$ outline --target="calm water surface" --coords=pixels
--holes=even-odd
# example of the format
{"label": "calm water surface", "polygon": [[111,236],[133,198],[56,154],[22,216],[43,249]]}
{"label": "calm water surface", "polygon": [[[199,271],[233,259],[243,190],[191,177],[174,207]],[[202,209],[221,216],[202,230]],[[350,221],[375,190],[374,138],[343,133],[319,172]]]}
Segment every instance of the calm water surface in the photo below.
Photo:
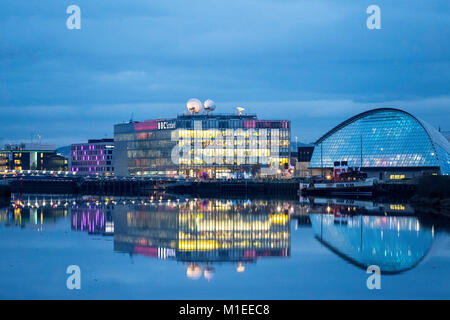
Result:
{"label": "calm water surface", "polygon": [[[450,298],[450,239],[448,222],[415,215],[414,210],[406,204],[396,203],[379,204],[371,202],[329,199],[315,199],[296,201],[271,201],[184,199],[154,197],[145,199],[75,199],[33,195],[21,197],[21,203],[0,210],[0,298],[63,299],[328,299],[365,299]],[[66,268],[70,265],[78,265],[81,270],[81,290],[68,290]],[[368,265],[378,265],[382,273],[380,290],[369,290],[366,285]]]}

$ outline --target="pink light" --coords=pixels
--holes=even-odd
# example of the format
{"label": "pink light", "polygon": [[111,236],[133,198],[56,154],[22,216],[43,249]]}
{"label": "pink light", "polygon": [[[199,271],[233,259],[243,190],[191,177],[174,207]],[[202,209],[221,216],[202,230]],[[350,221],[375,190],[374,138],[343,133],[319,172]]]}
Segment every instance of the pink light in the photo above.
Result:
{"label": "pink light", "polygon": [[249,120],[244,122],[244,127],[247,128],[255,128],[256,124],[255,120]]}
{"label": "pink light", "polygon": [[140,246],[135,246],[134,251],[134,253],[139,254],[146,256],[153,257],[157,257],[158,253],[158,248],[152,248]]}
{"label": "pink light", "polygon": [[136,123],[134,124],[135,130],[135,131],[152,130],[157,130],[158,120],[149,120],[144,122]]}

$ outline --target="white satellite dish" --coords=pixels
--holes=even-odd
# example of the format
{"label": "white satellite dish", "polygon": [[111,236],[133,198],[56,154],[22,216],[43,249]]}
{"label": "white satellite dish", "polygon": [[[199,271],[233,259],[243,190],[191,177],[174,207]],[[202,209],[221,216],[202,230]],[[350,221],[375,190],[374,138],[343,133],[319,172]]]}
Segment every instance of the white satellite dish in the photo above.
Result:
{"label": "white satellite dish", "polygon": [[216,108],[215,102],[213,100],[209,99],[207,99],[204,103],[203,105],[206,112],[207,113],[214,111]]}
{"label": "white satellite dish", "polygon": [[238,111],[238,115],[241,116],[243,111],[246,109],[242,107],[236,107],[237,111]]}
{"label": "white satellite dish", "polygon": [[188,100],[186,106],[190,114],[196,114],[200,113],[202,108],[202,104],[201,101],[195,98],[192,98]]}

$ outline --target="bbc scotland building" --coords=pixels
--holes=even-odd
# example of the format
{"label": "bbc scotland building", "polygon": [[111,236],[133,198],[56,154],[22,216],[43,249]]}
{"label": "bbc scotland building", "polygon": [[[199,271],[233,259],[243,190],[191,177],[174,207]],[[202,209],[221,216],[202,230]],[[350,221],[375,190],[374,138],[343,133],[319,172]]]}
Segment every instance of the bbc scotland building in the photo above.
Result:
{"label": "bbc scotland building", "polygon": [[268,176],[279,176],[289,167],[290,159],[290,120],[260,120],[254,115],[243,114],[244,108],[238,108],[237,114],[213,114],[216,105],[210,100],[205,101],[202,114],[202,103],[196,99],[190,99],[187,104],[188,112],[171,119],[161,119],[119,124],[114,126],[115,155],[114,164],[116,176],[170,176],[183,175],[187,177],[216,178],[222,178]]}
{"label": "bbc scotland building", "polygon": [[335,162],[347,161],[348,165],[354,167],[360,167],[363,171],[367,172],[369,177],[373,177],[383,180],[399,180],[427,174],[437,175],[441,174],[446,175],[450,174],[450,143],[443,135],[430,125],[407,112],[398,109],[388,108],[380,108],[361,113],[345,121],[334,128],[317,140],[309,167],[313,170],[313,175],[326,175],[330,174]]}

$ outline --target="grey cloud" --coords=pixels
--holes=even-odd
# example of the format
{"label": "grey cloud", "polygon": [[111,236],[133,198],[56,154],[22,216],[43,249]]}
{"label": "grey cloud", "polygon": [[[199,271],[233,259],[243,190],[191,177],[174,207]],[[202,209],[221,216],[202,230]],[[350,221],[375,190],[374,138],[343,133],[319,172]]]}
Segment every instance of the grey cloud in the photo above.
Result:
{"label": "grey cloud", "polygon": [[292,117],[296,135],[302,136],[302,141],[312,141],[336,122],[372,106],[402,106],[409,108],[434,125],[449,123],[448,101],[450,78],[449,10],[448,1],[376,1],[382,10],[382,30],[370,31],[365,27],[366,9],[371,1],[300,1],[250,0],[136,1],[82,0],[75,1],[82,9],[82,30],[70,31],[65,28],[65,8],[74,1],[27,0],[4,0],[0,5],[0,110],[4,112],[0,122],[0,135],[6,139],[20,139],[20,135],[27,136],[32,127],[45,132],[47,138],[62,143],[111,133],[113,123],[128,119],[133,109],[138,120],[173,115],[183,110],[185,101],[193,96],[213,99],[230,109],[236,104],[243,104],[262,117]]}

